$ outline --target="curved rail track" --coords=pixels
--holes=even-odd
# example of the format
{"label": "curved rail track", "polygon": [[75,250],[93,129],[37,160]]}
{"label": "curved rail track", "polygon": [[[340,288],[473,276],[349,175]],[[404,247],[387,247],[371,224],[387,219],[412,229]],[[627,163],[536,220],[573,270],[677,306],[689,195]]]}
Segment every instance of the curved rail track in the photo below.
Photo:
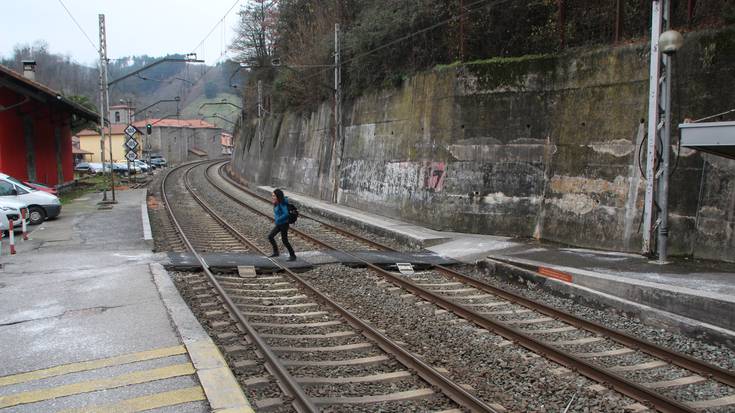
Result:
{"label": "curved rail track", "polygon": [[[202,163],[193,163],[168,171],[161,184],[161,193],[170,218],[182,241],[201,264],[208,284],[196,287],[202,296],[211,297],[206,291],[213,289],[221,298],[229,315],[246,334],[262,356],[269,371],[298,412],[318,411],[326,407],[339,410],[339,406],[350,406],[347,410],[358,409],[362,405],[387,404],[395,410],[454,411],[459,407],[467,410],[494,412],[493,408],[374,328],[328,298],[286,267],[281,265],[282,273],[270,276],[237,277],[213,274],[200,252],[221,250],[221,244],[238,251],[248,251],[265,255],[263,249],[224,221],[189,184],[189,172]],[[182,178],[168,185],[171,173],[183,173]],[[274,347],[268,341],[280,343]],[[330,369],[338,369],[334,375]]]}
{"label": "curved rail track", "polygon": [[[533,301],[519,295],[498,288],[443,266],[409,276],[391,272],[363,260],[331,242],[326,242],[293,227],[292,231],[309,243],[328,250],[342,251],[378,273],[391,283],[532,351],[632,398],[661,412],[690,412],[708,408],[735,407],[735,373],[627,334]],[[671,390],[682,386],[706,383],[720,387],[721,397],[692,401],[678,401]],[[221,172],[224,163],[214,163],[207,169],[207,178],[213,186],[235,202],[253,212],[270,218],[261,208],[246,204],[217,184],[210,175],[215,166],[221,177],[250,196],[269,202]],[[348,237],[365,248],[391,251],[395,249],[337,227],[322,220],[302,213],[302,220],[314,221],[325,228],[320,233],[331,231],[341,237]],[[676,379],[647,381],[645,372],[661,368],[677,369]]]}

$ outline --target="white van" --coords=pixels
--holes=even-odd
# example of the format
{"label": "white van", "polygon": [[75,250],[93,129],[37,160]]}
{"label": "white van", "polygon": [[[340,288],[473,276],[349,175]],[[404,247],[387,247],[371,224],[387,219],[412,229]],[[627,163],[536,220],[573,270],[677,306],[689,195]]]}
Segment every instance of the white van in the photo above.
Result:
{"label": "white van", "polygon": [[0,172],[0,199],[7,200],[12,200],[28,205],[30,224],[41,224],[45,219],[57,217],[61,211],[61,204],[59,198],[46,192],[36,190],[25,185],[18,180]]}
{"label": "white van", "polygon": [[0,233],[9,230],[9,220],[13,221],[14,232],[18,231],[22,231],[22,220],[23,210],[25,210],[26,222],[29,222],[29,214],[27,209],[27,205],[17,201],[3,198],[5,197],[0,197]]}

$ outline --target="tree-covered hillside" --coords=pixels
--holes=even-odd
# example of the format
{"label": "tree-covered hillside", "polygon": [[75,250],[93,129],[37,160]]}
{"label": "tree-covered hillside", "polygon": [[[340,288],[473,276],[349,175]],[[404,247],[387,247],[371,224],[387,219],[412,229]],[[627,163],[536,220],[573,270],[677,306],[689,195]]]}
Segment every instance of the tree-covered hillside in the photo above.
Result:
{"label": "tree-covered hillside", "polygon": [[[346,100],[358,96],[367,90],[397,85],[414,73],[437,66],[487,59],[558,53],[570,48],[618,44],[646,40],[651,25],[651,2],[635,0],[420,0],[254,0],[241,7],[237,38],[230,47],[255,70],[250,81],[261,80],[266,84],[266,92],[277,110],[307,108],[330,97],[332,93],[335,43],[335,24],[340,24],[342,83],[342,91]],[[680,30],[719,26],[735,22],[735,3],[729,0],[672,1],[671,24]]]}

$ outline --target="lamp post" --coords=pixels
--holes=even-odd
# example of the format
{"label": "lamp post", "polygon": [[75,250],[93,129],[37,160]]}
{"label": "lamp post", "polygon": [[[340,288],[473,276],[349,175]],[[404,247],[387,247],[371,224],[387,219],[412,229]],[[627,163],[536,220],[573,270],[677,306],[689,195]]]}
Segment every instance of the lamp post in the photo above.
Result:
{"label": "lamp post", "polygon": [[659,264],[667,264],[668,214],[669,174],[670,156],[671,124],[671,92],[672,56],[683,46],[683,36],[675,30],[668,30],[661,34],[658,40],[659,50],[663,53],[662,60],[665,68],[661,90],[661,95],[663,114],[663,126],[660,132],[662,146],[661,151],[661,169],[658,184],[658,203],[660,210],[657,245],[658,259]]}

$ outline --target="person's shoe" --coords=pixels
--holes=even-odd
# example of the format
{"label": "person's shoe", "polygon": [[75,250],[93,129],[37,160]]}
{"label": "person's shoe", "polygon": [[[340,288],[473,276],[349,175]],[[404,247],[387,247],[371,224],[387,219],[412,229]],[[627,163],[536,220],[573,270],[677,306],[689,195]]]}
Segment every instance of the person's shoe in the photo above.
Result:
{"label": "person's shoe", "polygon": [[297,259],[298,258],[294,255],[295,256],[290,256],[288,259],[288,261],[296,261]]}
{"label": "person's shoe", "polygon": [[270,255],[269,254],[268,258],[272,258],[279,257],[279,254],[278,253],[274,253]]}

